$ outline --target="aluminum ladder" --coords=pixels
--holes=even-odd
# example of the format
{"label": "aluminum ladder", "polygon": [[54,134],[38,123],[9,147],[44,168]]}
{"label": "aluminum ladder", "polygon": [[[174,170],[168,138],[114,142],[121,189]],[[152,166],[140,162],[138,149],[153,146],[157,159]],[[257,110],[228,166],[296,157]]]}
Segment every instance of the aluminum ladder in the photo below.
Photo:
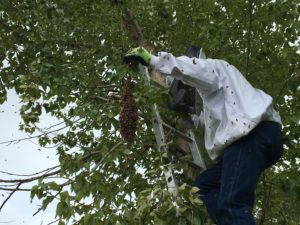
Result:
{"label": "aluminum ladder", "polygon": [[[188,144],[190,152],[191,150],[192,159],[191,163],[202,170],[206,169],[205,163],[201,154],[198,147],[193,131],[189,128],[186,132],[182,132],[167,124],[161,119],[158,108],[157,104],[152,104],[152,120],[153,128],[158,148],[162,153],[162,155],[167,155],[170,159],[168,152],[168,148],[165,136],[164,128],[171,130],[174,134],[184,139]],[[164,170],[164,173],[167,184],[168,190],[175,198],[178,192],[178,182],[175,177],[173,172],[172,165],[169,163]],[[139,65],[139,70],[144,76],[146,85],[150,85],[150,81],[151,79],[147,67]]]}

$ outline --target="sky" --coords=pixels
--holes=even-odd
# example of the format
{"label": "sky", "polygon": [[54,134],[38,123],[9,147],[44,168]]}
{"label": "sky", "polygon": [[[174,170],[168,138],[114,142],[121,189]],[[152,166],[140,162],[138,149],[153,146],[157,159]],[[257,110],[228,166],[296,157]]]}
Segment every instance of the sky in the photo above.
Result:
{"label": "sky", "polygon": [[[0,150],[1,154],[0,159],[0,171],[4,171],[19,174],[31,174],[53,166],[58,165],[58,158],[56,155],[55,149],[42,149],[37,146],[37,140],[33,139],[33,140],[22,141],[17,144],[0,144]],[[8,201],[0,213],[0,224],[17,225],[46,225],[54,220],[55,214],[55,204],[50,204],[48,208],[45,212],[41,212],[35,216],[32,216],[38,209],[41,202],[36,199],[31,203],[30,198],[30,192],[17,192]],[[0,122],[1,126],[0,131],[0,142],[29,137],[28,135],[18,130],[21,119],[19,112],[20,105],[20,101],[17,95],[14,91],[8,91],[8,101],[4,104],[0,106]],[[48,115],[44,115],[40,124],[40,127],[48,127],[57,123],[57,121]],[[2,203],[8,194],[9,193],[0,190],[0,206]],[[10,177],[0,172],[0,179],[8,178],[12,179],[17,177]],[[21,188],[26,188],[26,186],[21,186]]]}

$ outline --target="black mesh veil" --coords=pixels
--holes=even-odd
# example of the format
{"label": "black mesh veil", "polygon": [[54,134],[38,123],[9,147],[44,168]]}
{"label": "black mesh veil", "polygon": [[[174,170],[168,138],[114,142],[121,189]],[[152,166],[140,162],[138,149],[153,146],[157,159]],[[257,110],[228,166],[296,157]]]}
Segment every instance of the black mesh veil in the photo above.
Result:
{"label": "black mesh veil", "polygon": [[[170,89],[171,95],[172,95],[172,99],[170,103],[169,102],[169,107],[174,110],[187,113],[194,114],[199,114],[202,108],[202,101],[200,97],[195,88],[188,85],[177,79],[173,79]],[[186,49],[185,54],[187,56],[191,58],[195,57],[196,58],[205,58],[205,55],[201,49],[195,46],[191,46]]]}

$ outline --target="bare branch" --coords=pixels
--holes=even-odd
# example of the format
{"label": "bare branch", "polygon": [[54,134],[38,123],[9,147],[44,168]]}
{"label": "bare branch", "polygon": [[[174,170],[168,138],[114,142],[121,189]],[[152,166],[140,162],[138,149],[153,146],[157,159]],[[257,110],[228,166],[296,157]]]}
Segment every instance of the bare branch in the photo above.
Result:
{"label": "bare branch", "polygon": [[100,166],[101,166],[101,164],[105,161],[108,156],[112,154],[112,152],[120,146],[120,145],[124,143],[123,141],[122,141],[118,143],[108,151],[100,161],[100,162],[96,164],[96,165],[91,171],[91,172],[95,170]]}
{"label": "bare branch", "polygon": [[24,176],[30,177],[35,176],[42,173],[48,172],[55,169],[59,167],[58,164],[57,166],[51,167],[41,171],[31,174],[17,174],[4,171],[0,171],[0,173],[1,173],[13,176],[22,176],[26,177]]}
{"label": "bare branch", "polygon": [[290,77],[286,79],[282,85],[282,87],[279,92],[278,96],[275,98],[274,102],[277,103],[281,96],[284,90],[287,86],[287,84],[295,75],[296,77],[296,73],[290,76]]}
{"label": "bare branch", "polygon": [[101,96],[93,96],[90,98],[97,100],[106,101],[104,102],[109,102],[109,99],[105,98]]}
{"label": "bare branch", "polygon": [[126,9],[124,14],[123,15],[123,20],[125,24],[125,25],[132,35],[133,40],[139,45],[141,45],[145,42],[144,37],[142,33],[141,29],[137,22],[134,18],[132,12],[128,9]]}
{"label": "bare branch", "polygon": [[[1,171],[0,172],[11,176],[30,176],[29,178],[21,179],[0,179],[0,183],[5,183],[1,185],[0,186],[0,190],[6,191],[10,191],[10,193],[6,199],[5,199],[0,208],[0,212],[6,203],[16,191],[31,191],[31,189],[25,188],[20,188],[21,185],[25,183],[29,183],[39,179],[57,178],[59,178],[55,176],[61,172],[61,169],[53,170],[55,169],[59,167],[60,166],[55,166],[33,174],[29,175],[25,175],[17,174]],[[121,141],[114,146],[108,151],[97,165],[92,169],[90,173],[91,173],[99,167],[107,159],[109,155],[123,143],[123,141]],[[67,178],[63,179],[67,179],[67,181],[59,185],[62,187],[72,184],[74,180]],[[98,151],[96,152],[92,152],[82,157],[84,158],[81,159],[85,160],[94,155],[99,153]],[[12,187],[4,187],[8,184],[12,185],[10,186]],[[58,177],[62,179],[64,177]]]}
{"label": "bare branch", "polygon": [[252,0],[248,0],[248,12],[249,20],[248,24],[247,39],[247,48],[246,65],[246,71],[245,75],[248,76],[249,70],[249,66],[251,51],[251,40],[252,24],[253,7],[253,3]]}
{"label": "bare branch", "polygon": [[23,183],[19,183],[17,186],[9,195],[4,201],[0,207],[0,213],[2,209],[6,203],[18,189],[21,185]]}
{"label": "bare branch", "polygon": [[[58,174],[62,171],[59,169],[52,172],[49,172],[50,171],[57,167],[58,166],[50,168],[48,168],[47,170],[43,170],[48,172],[47,173],[37,176],[33,176],[29,178],[24,179],[20,179],[6,180],[2,179],[1,178],[0,183],[16,183],[16,187],[14,188],[6,188],[2,186],[4,185],[0,185],[0,190],[9,191],[11,192],[7,198],[5,199],[0,208],[0,212],[6,203],[16,191],[31,191],[31,189],[24,189],[26,188],[21,189],[19,188],[22,184],[27,183],[40,179],[50,178],[54,175]],[[35,173],[37,174],[41,173],[40,171],[39,173]],[[64,186],[64,184],[61,185]]]}
{"label": "bare branch", "polygon": [[57,169],[59,170],[56,170],[50,173],[46,173],[41,175],[32,177],[25,179],[11,179],[13,180],[0,179],[0,182],[5,183],[27,183],[37,180],[41,178],[45,178],[51,176],[59,174],[61,171],[61,169]]}
{"label": "bare branch", "polygon": [[15,184],[0,184],[1,187],[15,187],[17,185]]}
{"label": "bare branch", "polygon": [[[63,130],[67,128],[68,128],[68,126],[64,126],[62,127],[54,130],[48,131],[44,131],[41,129],[37,127],[36,128],[43,134],[41,134],[34,136],[30,136],[26,138],[22,138],[8,141],[0,142],[0,146],[2,144],[7,144],[9,145],[13,143],[17,143],[16,144],[22,141],[38,138],[40,138],[40,137],[55,133],[56,132]],[[45,129],[48,130],[53,127],[58,126],[64,123],[65,122],[60,122],[60,123],[53,125]],[[82,119],[80,118],[77,119],[72,122],[75,123],[76,123],[80,121]]]}
{"label": "bare branch", "polygon": [[120,86],[118,85],[101,85],[99,86],[87,86],[85,87],[92,88],[104,89],[107,88],[120,88]]}
{"label": "bare branch", "polygon": [[0,190],[7,191],[24,191],[28,192],[32,190],[31,189],[25,188],[21,188],[15,189],[17,188],[6,188],[0,187]]}
{"label": "bare branch", "polygon": [[60,122],[56,124],[50,126],[46,128],[44,128],[42,129],[36,126],[35,126],[40,132],[44,132],[49,130],[53,128],[54,127],[60,126],[61,125],[65,123],[65,121],[61,121],[63,122]]}
{"label": "bare branch", "polygon": [[9,145],[15,142],[18,143],[22,141],[28,140],[41,137],[45,135],[46,135],[62,130],[68,127],[66,126],[63,127],[58,129],[43,133],[44,134],[40,134],[35,136],[30,136],[26,138],[17,139],[8,141],[0,142],[0,146],[2,144],[7,144]]}

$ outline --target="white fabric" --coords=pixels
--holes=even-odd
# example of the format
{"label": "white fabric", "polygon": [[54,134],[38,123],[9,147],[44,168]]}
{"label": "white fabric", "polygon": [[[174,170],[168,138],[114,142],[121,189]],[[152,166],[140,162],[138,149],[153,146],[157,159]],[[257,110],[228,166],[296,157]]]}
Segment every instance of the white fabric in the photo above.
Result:
{"label": "white fabric", "polygon": [[[171,53],[161,52],[157,56],[153,56],[150,63],[154,68],[164,75],[173,77],[179,79],[188,85],[195,87],[203,100],[203,117],[205,133],[205,145],[211,159],[216,159],[221,155],[224,148],[240,138],[246,135],[262,121],[273,121],[281,123],[280,115],[274,109],[272,105],[272,98],[262,91],[254,88],[251,85],[235,67],[222,60],[212,59],[206,59],[190,58],[185,56],[175,57]],[[198,121],[203,120],[200,117]]]}

